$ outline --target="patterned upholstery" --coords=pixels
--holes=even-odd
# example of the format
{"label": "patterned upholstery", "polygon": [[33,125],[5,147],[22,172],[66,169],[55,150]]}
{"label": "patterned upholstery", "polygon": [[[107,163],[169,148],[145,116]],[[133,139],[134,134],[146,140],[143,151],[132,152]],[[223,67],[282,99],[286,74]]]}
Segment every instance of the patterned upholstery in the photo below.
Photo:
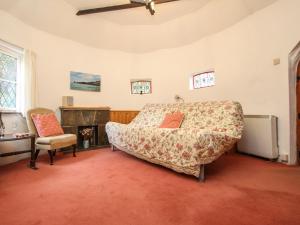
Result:
{"label": "patterned upholstery", "polygon": [[46,114],[31,114],[31,117],[33,121],[39,135],[41,137],[53,136],[58,135],[64,134],[62,127],[60,126],[58,121],[54,113],[48,113]]}
{"label": "patterned upholstery", "polygon": [[[168,104],[147,104],[133,121],[127,125],[110,122],[106,124],[106,131],[111,144],[128,153],[151,162],[165,166],[179,172],[193,175],[198,177],[200,172],[200,165],[211,163],[219,157],[225,152],[231,149],[236,142],[241,137],[244,124],[242,108],[239,103],[231,101],[209,101],[207,102]],[[185,118],[180,128],[170,129],[159,128],[166,114],[179,111],[185,114]]]}

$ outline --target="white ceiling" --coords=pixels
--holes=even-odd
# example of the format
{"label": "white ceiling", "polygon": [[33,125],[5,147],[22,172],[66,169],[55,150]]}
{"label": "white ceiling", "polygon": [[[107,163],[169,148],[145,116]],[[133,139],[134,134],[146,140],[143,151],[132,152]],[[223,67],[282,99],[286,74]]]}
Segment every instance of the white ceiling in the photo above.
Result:
{"label": "white ceiling", "polygon": [[[149,25],[165,23],[166,22],[190,13],[196,11],[212,0],[182,0],[178,2],[172,2],[156,5],[157,12],[155,16],[150,16],[150,14],[144,7],[124,10],[120,11],[113,12],[109,12],[98,14],[90,15],[86,15],[86,17],[93,17],[93,19],[98,19],[100,18],[117,24],[124,25]],[[130,0],[62,0],[64,1],[77,11],[77,10],[95,8],[117,5],[130,3]]]}
{"label": "white ceiling", "polygon": [[127,0],[16,0],[0,0],[0,8],[23,21],[32,26],[50,33],[101,49],[112,49],[136,53],[142,53],[161,49],[177,47],[191,43],[211,34],[218,32],[238,22],[256,11],[261,9],[275,2],[277,0],[184,0],[162,4],[156,6],[156,13],[153,17],[144,7],[119,11],[80,16],[75,15],[78,10],[94,7],[99,7],[128,2]]}

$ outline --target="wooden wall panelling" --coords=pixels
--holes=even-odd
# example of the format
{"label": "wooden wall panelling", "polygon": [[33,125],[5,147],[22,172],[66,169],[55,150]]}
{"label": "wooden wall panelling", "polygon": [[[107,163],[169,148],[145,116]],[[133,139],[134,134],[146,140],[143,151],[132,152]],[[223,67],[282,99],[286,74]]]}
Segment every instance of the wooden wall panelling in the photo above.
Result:
{"label": "wooden wall panelling", "polygon": [[300,153],[300,63],[299,61],[297,68],[297,82],[296,87],[297,103],[297,148]]}
{"label": "wooden wall panelling", "polygon": [[136,116],[139,112],[140,111],[132,110],[111,110],[110,113],[110,121],[115,122],[121,123],[123,124],[127,124],[131,122]]}

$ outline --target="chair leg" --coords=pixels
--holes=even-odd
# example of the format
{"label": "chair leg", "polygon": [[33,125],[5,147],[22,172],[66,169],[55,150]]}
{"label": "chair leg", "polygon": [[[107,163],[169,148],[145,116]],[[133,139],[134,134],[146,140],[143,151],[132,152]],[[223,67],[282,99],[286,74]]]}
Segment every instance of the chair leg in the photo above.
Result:
{"label": "chair leg", "polygon": [[31,140],[31,144],[30,153],[31,151],[30,157],[31,155],[30,159],[31,157],[30,161],[29,166],[31,169],[37,169],[36,164],[35,156],[36,152],[35,139],[35,137],[32,137]]}
{"label": "chair leg", "polygon": [[73,157],[76,157],[76,151],[77,147],[75,143],[73,146]]}
{"label": "chair leg", "polygon": [[204,182],[205,180],[205,172],[204,167],[205,169],[204,164],[203,164],[201,165],[200,166],[200,171],[199,178],[198,178],[200,182]]}
{"label": "chair leg", "polygon": [[112,143],[111,146],[112,151],[115,151],[116,149],[114,145]]}
{"label": "chair leg", "polygon": [[53,156],[55,156],[57,151],[56,148],[53,152]]}
{"label": "chair leg", "polygon": [[53,165],[53,151],[52,150],[48,150],[48,154],[50,159],[50,165]]}
{"label": "chair leg", "polygon": [[36,149],[35,156],[34,155],[34,160],[36,160],[39,154],[40,150],[38,149]]}

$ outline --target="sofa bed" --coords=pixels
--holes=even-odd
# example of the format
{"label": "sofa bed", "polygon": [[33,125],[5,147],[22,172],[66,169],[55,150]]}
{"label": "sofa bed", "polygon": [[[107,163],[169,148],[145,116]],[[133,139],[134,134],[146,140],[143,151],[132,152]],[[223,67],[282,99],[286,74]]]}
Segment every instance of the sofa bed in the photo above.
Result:
{"label": "sofa bed", "polygon": [[[227,151],[231,149],[234,145],[241,137],[244,124],[242,108],[238,102],[230,101],[208,101],[204,102],[165,104],[146,104],[133,121],[128,124],[123,124],[112,122],[106,123],[106,130],[109,141],[113,149],[117,148],[139,158],[171,169],[180,173],[196,176],[202,181],[204,180],[204,165],[208,164],[214,161]],[[179,128],[159,128],[162,122],[167,114],[170,114],[180,112],[185,116]]]}

